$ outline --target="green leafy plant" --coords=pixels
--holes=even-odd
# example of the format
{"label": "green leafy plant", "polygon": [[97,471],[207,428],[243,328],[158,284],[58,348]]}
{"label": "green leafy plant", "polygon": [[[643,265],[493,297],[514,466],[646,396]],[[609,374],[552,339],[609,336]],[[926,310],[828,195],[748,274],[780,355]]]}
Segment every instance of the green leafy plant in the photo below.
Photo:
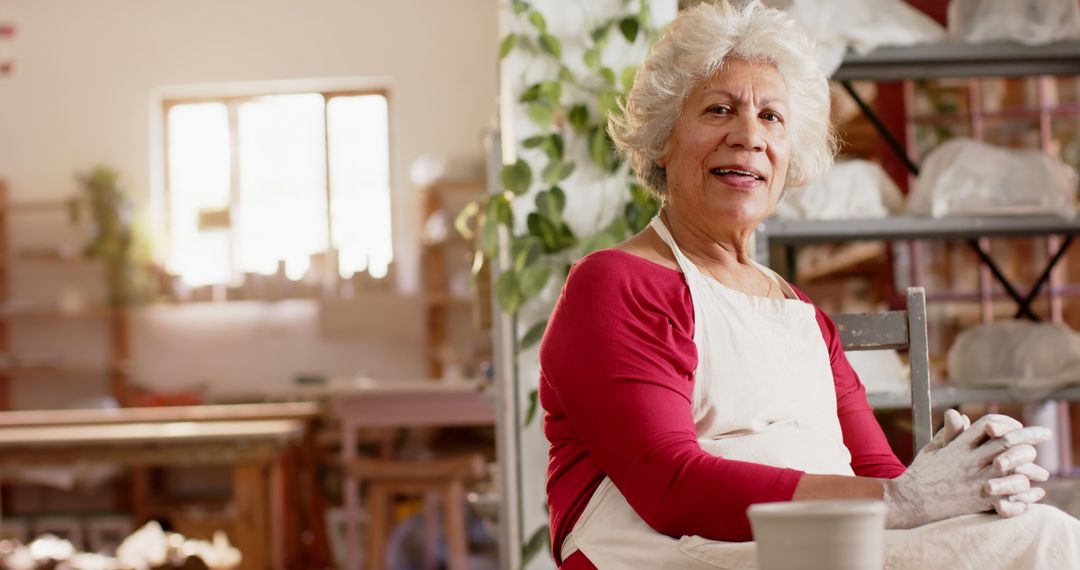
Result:
{"label": "green leafy plant", "polygon": [[[469,236],[477,229],[485,262],[495,255],[499,225],[505,226],[510,236],[511,263],[496,276],[496,293],[502,310],[513,315],[547,286],[552,278],[564,279],[571,263],[590,252],[614,245],[644,228],[659,209],[659,202],[633,179],[633,174],[624,164],[607,132],[608,117],[620,111],[618,105],[633,82],[636,66],[628,66],[618,71],[605,65],[603,51],[615,33],[628,43],[656,41],[659,31],[652,25],[648,0],[625,0],[620,10],[592,26],[585,36],[583,61],[587,74],[575,73],[562,58],[563,50],[559,39],[548,31],[546,17],[526,0],[510,0],[513,13],[523,20],[525,31],[509,34],[501,40],[501,57],[517,51],[552,60],[554,74],[526,85],[518,100],[540,132],[519,141],[523,156],[500,171],[503,192],[486,197],[464,209],[457,221],[458,229]],[[589,169],[624,181],[627,189],[620,213],[611,223],[588,236],[577,236],[563,218],[569,195],[563,186],[573,173]],[[520,340],[520,348],[529,348],[542,338],[545,322],[533,323]],[[526,208],[525,225],[516,223],[515,211]],[[531,203],[522,197],[535,189]]]}
{"label": "green leafy plant", "polygon": [[135,264],[132,258],[133,251],[132,210],[131,203],[126,193],[119,184],[119,173],[106,166],[98,166],[87,173],[76,175],[82,187],[82,194],[68,201],[69,213],[72,223],[79,223],[85,214],[89,215],[90,236],[84,248],[84,255],[102,260],[105,264],[108,283],[109,304],[116,307],[133,301],[137,277]]}
{"label": "green leafy plant", "polygon": [[[633,173],[618,154],[608,131],[608,120],[620,111],[620,104],[635,80],[636,65],[616,69],[609,65],[604,51],[612,41],[649,46],[660,36],[654,25],[647,0],[623,0],[615,10],[584,28],[582,64],[568,65],[560,39],[549,31],[546,16],[526,0],[510,0],[511,11],[520,21],[519,32],[507,34],[501,41],[500,58],[519,52],[543,61],[551,72],[538,80],[524,81],[518,101],[538,131],[519,141],[520,157],[501,169],[502,193],[489,195],[465,208],[454,223],[467,238],[478,232],[481,247],[474,268],[478,271],[495,256],[501,226],[509,236],[510,261],[495,277],[495,292],[502,311],[513,315],[557,280],[561,285],[574,261],[595,250],[611,247],[644,228],[659,210],[659,201],[635,181]],[[599,178],[622,181],[626,189],[613,220],[590,235],[577,236],[563,216],[576,191],[571,176],[577,172],[582,179]],[[549,544],[547,527],[532,532],[523,549],[523,565]],[[518,351],[531,348],[543,337],[547,319],[528,324],[517,344]],[[533,422],[539,409],[536,389],[530,391],[523,428]]]}

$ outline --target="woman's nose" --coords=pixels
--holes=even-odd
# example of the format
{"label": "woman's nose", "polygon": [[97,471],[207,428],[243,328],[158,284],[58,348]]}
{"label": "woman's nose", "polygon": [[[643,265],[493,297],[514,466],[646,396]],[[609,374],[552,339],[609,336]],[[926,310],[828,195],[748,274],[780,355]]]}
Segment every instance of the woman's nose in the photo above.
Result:
{"label": "woman's nose", "polygon": [[729,146],[754,151],[763,151],[766,145],[764,134],[755,116],[748,114],[743,114],[737,118],[732,125],[732,130],[727,134],[726,141]]}

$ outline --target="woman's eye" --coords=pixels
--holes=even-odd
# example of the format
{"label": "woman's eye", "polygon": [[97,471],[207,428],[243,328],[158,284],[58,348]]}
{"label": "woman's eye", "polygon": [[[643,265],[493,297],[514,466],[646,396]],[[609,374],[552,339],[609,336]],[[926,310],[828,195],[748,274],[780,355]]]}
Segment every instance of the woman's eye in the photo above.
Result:
{"label": "woman's eye", "polygon": [[714,114],[725,114],[730,112],[730,108],[726,105],[713,105],[707,108],[707,112]]}
{"label": "woman's eye", "polygon": [[773,112],[766,112],[762,113],[761,117],[767,121],[772,122],[779,123],[783,123],[783,117],[777,113]]}

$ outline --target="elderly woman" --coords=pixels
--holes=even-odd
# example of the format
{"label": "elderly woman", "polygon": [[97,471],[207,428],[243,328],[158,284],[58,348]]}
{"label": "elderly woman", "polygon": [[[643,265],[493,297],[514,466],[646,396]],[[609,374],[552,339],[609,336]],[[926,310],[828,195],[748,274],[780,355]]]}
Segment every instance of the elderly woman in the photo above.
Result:
{"label": "elderly woman", "polygon": [[[799,291],[750,257],[750,237],[789,187],[805,186],[831,166],[835,143],[830,127],[828,83],[813,61],[813,45],[786,15],[752,2],[740,9],[723,3],[699,5],[678,15],[640,70],[612,135],[645,186],[663,198],[663,208],[650,227],[613,249],[596,252],[574,265],[541,344],[540,396],[550,448],[548,487],[553,553],[562,568],[709,568],[753,565],[746,508],[754,503],[835,498],[884,499],[891,529],[888,540],[889,567],[938,567],[962,560],[963,567],[1077,567],[1078,524],[1070,516],[1035,503],[1045,494],[1030,483],[1047,479],[1046,471],[1034,464],[1034,444],[1050,438],[1045,428],[1026,428],[1004,416],[987,416],[972,425],[954,411],[946,415],[946,427],[907,469],[893,455],[840,346],[835,325]],[[975,559],[963,541],[1008,536],[981,546],[983,557]],[[1040,546],[1033,530],[1064,533]]]}

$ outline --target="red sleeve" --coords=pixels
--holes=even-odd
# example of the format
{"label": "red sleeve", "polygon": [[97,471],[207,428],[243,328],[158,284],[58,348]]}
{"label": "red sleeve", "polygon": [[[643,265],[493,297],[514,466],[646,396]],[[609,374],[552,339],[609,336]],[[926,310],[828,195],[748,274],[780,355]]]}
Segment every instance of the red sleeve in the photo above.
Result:
{"label": "red sleeve", "polygon": [[552,444],[552,469],[549,473],[549,499],[557,499],[557,460],[565,448],[580,444],[600,473],[608,475],[642,519],[659,532],[673,536],[696,535],[715,540],[740,541],[752,539],[746,509],[753,503],[790,500],[802,472],[720,458],[701,450],[695,434],[691,408],[693,373],[697,359],[693,341],[692,308],[688,291],[680,274],[673,291],[659,291],[643,260],[631,261],[629,254],[608,251],[595,254],[578,263],[572,271],[550,321],[541,348],[541,403],[547,412],[545,429]]}
{"label": "red sleeve", "polygon": [[[857,476],[885,478],[896,478],[905,471],[905,467],[892,451],[868,403],[864,387],[848,361],[841,345],[838,329],[833,321],[819,308],[815,307],[818,321],[830,356],[837,399],[837,411],[845,445],[852,455],[851,466]],[[796,290],[797,295],[806,302],[811,302],[801,291]]]}

